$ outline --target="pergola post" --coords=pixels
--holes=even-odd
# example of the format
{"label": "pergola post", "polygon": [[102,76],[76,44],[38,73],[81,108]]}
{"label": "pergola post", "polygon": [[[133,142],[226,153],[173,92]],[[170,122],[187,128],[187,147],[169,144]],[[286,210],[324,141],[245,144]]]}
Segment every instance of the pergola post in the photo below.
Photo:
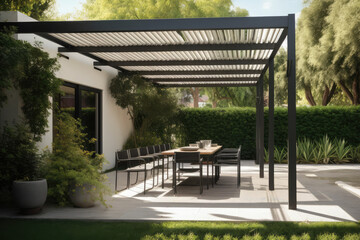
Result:
{"label": "pergola post", "polygon": [[264,178],[264,111],[263,82],[263,76],[261,76],[258,82],[257,87],[258,92],[257,103],[257,108],[258,116],[257,114],[258,120],[258,124],[257,128],[258,132],[257,140],[258,144],[258,150],[257,148],[258,154],[257,153],[260,171],[260,178]]}
{"label": "pergola post", "polygon": [[269,61],[269,100],[268,98],[269,104],[269,110],[268,115],[269,121],[268,132],[269,130],[268,139],[268,145],[269,167],[269,190],[274,190],[274,60],[272,57]]}
{"label": "pergola post", "polygon": [[289,209],[297,209],[297,196],[296,187],[297,183],[296,168],[296,72],[295,37],[295,14],[289,14],[288,17],[289,21],[288,22],[288,171],[289,205]]}
{"label": "pergola post", "polygon": [[255,141],[256,143],[256,158],[255,163],[258,164],[259,164],[259,137],[260,133],[259,112],[259,105],[260,99],[259,92],[260,86],[259,88],[259,83],[257,83],[256,88],[256,137]]}

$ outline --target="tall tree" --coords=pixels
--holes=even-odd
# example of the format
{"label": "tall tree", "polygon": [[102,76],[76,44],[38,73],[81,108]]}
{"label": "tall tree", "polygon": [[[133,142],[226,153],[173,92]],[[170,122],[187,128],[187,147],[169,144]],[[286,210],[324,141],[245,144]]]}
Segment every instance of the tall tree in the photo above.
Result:
{"label": "tall tree", "polygon": [[328,75],[333,75],[334,79],[344,92],[353,105],[357,105],[360,104],[360,23],[360,4],[359,0],[337,0],[330,6],[328,15],[325,19],[327,26],[323,31],[324,33],[320,40],[320,44],[313,53],[312,62],[315,66],[321,69],[321,74],[326,77]]}
{"label": "tall tree", "polygon": [[[231,0],[88,0],[83,6],[83,18],[90,19],[145,19],[168,18],[182,18],[205,17],[233,17],[248,16],[248,11],[237,7],[234,8]],[[198,107],[200,88],[191,88],[189,91],[193,97],[194,107]],[[209,89],[209,96],[218,96],[218,90],[214,89]]]}
{"label": "tall tree", "polygon": [[[335,0],[313,0],[308,7],[305,7],[302,11],[297,24],[297,40],[296,38],[298,75],[297,79],[299,87],[303,89],[307,100],[311,106],[316,106],[316,99],[321,100],[321,105],[325,106],[329,103],[335,92],[336,86],[335,80],[333,76],[329,74],[324,74],[322,67],[318,62],[318,58],[314,57],[314,53],[318,51],[320,45],[322,44],[320,40],[323,36],[324,32],[328,27],[326,19],[330,11],[330,7]],[[324,61],[324,59],[319,61]]]}
{"label": "tall tree", "polygon": [[49,8],[52,7],[55,2],[55,0],[0,0],[0,11],[19,11],[35,19],[40,20],[44,19],[46,17],[46,13]]}

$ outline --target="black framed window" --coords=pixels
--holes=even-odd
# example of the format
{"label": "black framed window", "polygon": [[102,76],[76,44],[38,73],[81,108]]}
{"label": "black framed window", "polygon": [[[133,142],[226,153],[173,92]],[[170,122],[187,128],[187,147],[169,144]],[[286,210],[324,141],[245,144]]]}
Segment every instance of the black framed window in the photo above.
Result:
{"label": "black framed window", "polygon": [[82,126],[84,126],[84,130],[87,135],[88,140],[94,138],[97,140],[93,143],[86,142],[84,146],[86,150],[92,151],[96,151],[98,153],[102,153],[102,109],[101,110],[102,102],[102,92],[101,90],[67,82],[63,82],[65,83],[60,87],[63,94],[59,95],[57,99],[55,99],[61,111],[67,112],[75,118],[80,119]]}

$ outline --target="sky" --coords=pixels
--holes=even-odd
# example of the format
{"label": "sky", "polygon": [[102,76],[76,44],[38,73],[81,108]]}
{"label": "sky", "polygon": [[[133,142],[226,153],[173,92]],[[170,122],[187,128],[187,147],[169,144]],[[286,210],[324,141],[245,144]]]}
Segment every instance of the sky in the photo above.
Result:
{"label": "sky", "polygon": [[[250,16],[268,16],[270,15],[275,16],[279,16],[286,15],[290,13],[294,13],[298,15],[303,7],[303,0],[233,0],[234,6],[247,9],[249,12]],[[81,9],[81,4],[86,0],[56,0],[57,8],[60,14],[64,14],[73,12]]]}

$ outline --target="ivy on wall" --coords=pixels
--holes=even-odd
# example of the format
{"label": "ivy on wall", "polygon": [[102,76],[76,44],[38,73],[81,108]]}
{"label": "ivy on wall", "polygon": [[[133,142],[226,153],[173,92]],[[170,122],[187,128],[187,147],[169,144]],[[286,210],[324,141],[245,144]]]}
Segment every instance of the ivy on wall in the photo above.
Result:
{"label": "ivy on wall", "polygon": [[49,115],[49,111],[51,104],[49,97],[59,92],[59,88],[61,84],[61,80],[55,77],[55,72],[60,68],[56,58],[50,58],[48,54],[40,49],[41,46],[37,43],[35,47],[24,41],[16,40],[8,33],[0,32],[0,109],[7,100],[6,91],[13,88],[19,89],[20,95],[23,101],[22,112],[24,113],[25,121],[29,126],[36,140],[40,140],[41,135],[45,134],[48,123],[47,118]]}

